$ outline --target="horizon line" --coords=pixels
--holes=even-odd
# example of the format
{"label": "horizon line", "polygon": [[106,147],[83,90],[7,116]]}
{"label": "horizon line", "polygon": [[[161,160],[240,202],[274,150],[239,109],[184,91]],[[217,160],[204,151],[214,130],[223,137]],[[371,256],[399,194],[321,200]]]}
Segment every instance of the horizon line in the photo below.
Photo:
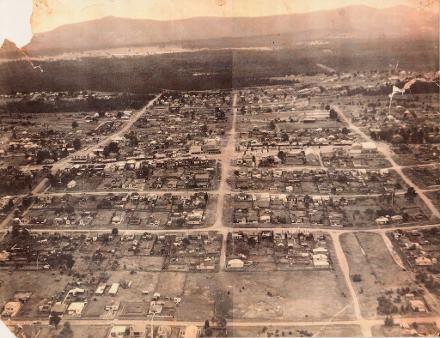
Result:
{"label": "horizon line", "polygon": [[354,4],[334,8],[305,11],[295,12],[291,12],[284,14],[265,15],[245,16],[241,15],[237,16],[226,15],[222,16],[214,15],[208,15],[185,17],[174,19],[154,19],[146,17],[144,18],[138,18],[126,16],[122,16],[108,15],[93,19],[66,23],[55,27],[51,29],[34,33],[33,36],[54,31],[62,27],[76,25],[84,23],[88,23],[110,18],[121,19],[135,21],[174,22],[196,19],[204,18],[221,19],[219,18],[228,19],[248,19],[259,18],[280,17],[294,15],[298,15],[315,13],[322,12],[330,12],[348,8],[367,8],[377,10],[388,10],[394,8],[403,8],[421,10],[416,7],[405,4],[401,4],[385,7],[378,7],[362,4]]}

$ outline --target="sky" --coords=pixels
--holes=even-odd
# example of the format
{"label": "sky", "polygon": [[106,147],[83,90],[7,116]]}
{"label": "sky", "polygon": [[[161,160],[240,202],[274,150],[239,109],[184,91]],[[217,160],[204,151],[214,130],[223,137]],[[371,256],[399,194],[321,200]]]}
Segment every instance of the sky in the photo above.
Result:
{"label": "sky", "polygon": [[[381,8],[399,5],[407,5],[418,7],[422,4],[434,2],[438,4],[438,0],[0,0],[0,41],[7,38],[22,46],[29,42],[33,33],[48,31],[62,25],[96,19],[107,16],[112,16],[134,18],[144,18],[160,20],[168,20],[201,16],[260,16],[286,14],[336,8],[352,5],[366,5]],[[31,22],[29,20],[33,8]]]}
{"label": "sky", "polygon": [[0,0],[0,45],[6,38],[13,41],[18,45],[23,45],[27,43],[32,36],[32,31],[30,23],[33,7],[32,0]]}

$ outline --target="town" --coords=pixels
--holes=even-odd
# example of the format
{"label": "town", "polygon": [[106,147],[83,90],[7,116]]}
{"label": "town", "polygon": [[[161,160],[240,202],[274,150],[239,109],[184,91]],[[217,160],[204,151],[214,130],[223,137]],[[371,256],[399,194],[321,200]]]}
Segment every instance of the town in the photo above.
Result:
{"label": "town", "polygon": [[[368,92],[369,74],[324,74],[298,77],[292,84],[231,90],[160,92],[148,98],[146,106],[120,110],[121,101],[116,94],[85,93],[33,93],[32,98],[19,93],[1,98],[11,107],[24,100],[37,103],[34,115],[8,115],[5,109],[1,119],[0,169],[3,179],[0,185],[2,236],[0,244],[0,297],[3,321],[20,337],[29,337],[39,330],[44,337],[58,332],[97,337],[178,337],[264,335],[312,335],[322,331],[334,335],[431,335],[439,333],[440,289],[439,272],[440,246],[436,238],[440,227],[439,198],[440,194],[438,101],[432,91],[426,89],[431,73],[413,84],[415,94],[405,93],[389,103],[390,79],[405,81],[412,75],[402,72],[397,74],[377,73],[371,83],[381,82],[388,89],[377,93]],[[37,113],[38,109],[48,110],[53,100],[65,100],[79,112]],[[98,110],[84,112],[83,100],[105,100]],[[362,89],[352,81],[355,76],[364,82]]]}

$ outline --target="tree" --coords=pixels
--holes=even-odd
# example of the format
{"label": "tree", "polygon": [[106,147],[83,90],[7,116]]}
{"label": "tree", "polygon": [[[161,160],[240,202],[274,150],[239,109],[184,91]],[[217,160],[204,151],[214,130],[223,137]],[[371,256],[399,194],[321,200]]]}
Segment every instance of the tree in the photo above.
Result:
{"label": "tree", "polygon": [[73,146],[76,151],[78,151],[81,147],[81,142],[79,138],[75,138],[73,142]]}
{"label": "tree", "polygon": [[330,109],[329,114],[330,118],[333,119],[337,119],[338,115],[336,111],[334,109]]}
{"label": "tree", "polygon": [[384,325],[389,327],[394,325],[394,320],[392,316],[386,316],[384,320]]}
{"label": "tree", "polygon": [[63,328],[60,332],[59,337],[62,338],[69,338],[73,337],[73,331],[71,327],[70,322],[65,322],[63,326]]}
{"label": "tree", "polygon": [[61,319],[58,314],[55,313],[50,316],[49,323],[50,325],[54,325],[56,329],[57,327],[58,329],[58,324],[60,323]]}
{"label": "tree", "polygon": [[405,198],[411,201],[417,196],[417,192],[415,191],[414,187],[408,187],[407,192],[405,194]]}
{"label": "tree", "polygon": [[282,132],[281,135],[281,141],[283,142],[287,142],[289,139],[289,137],[287,133],[286,132]]}
{"label": "tree", "polygon": [[277,156],[284,164],[286,157],[285,151],[284,153],[282,150],[281,150],[280,150],[277,155]]}
{"label": "tree", "polygon": [[9,200],[7,206],[7,210],[11,210],[14,206],[14,203],[12,198],[10,199]]}
{"label": "tree", "polygon": [[359,274],[355,274],[350,277],[352,277],[352,281],[355,282],[361,282],[362,280],[361,275]]}
{"label": "tree", "polygon": [[275,121],[273,120],[271,120],[269,124],[269,127],[271,130],[275,130],[276,126]]}
{"label": "tree", "polygon": [[107,157],[112,153],[119,153],[119,148],[118,143],[114,142],[111,142],[111,143],[104,147],[103,154],[106,158]]}
{"label": "tree", "polygon": [[116,237],[118,234],[118,228],[113,228],[112,231],[112,236]]}
{"label": "tree", "polygon": [[49,151],[45,149],[46,150],[38,150],[37,154],[36,155],[36,160],[38,164],[40,164],[45,160],[49,158],[50,158],[50,153]]}
{"label": "tree", "polygon": [[20,232],[20,226],[16,224],[12,225],[12,230],[11,235],[13,238],[17,238],[19,236]]}
{"label": "tree", "polygon": [[77,121],[73,121],[72,124],[72,128],[75,129],[79,127],[79,125]]}

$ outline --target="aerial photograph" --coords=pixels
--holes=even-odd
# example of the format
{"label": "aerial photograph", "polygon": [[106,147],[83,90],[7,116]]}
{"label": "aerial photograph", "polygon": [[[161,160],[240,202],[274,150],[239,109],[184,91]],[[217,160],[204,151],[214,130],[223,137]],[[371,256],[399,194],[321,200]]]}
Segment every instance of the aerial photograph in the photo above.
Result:
{"label": "aerial photograph", "polygon": [[185,338],[212,337],[396,337],[440,336],[440,105],[439,0],[0,0],[0,338]]}

